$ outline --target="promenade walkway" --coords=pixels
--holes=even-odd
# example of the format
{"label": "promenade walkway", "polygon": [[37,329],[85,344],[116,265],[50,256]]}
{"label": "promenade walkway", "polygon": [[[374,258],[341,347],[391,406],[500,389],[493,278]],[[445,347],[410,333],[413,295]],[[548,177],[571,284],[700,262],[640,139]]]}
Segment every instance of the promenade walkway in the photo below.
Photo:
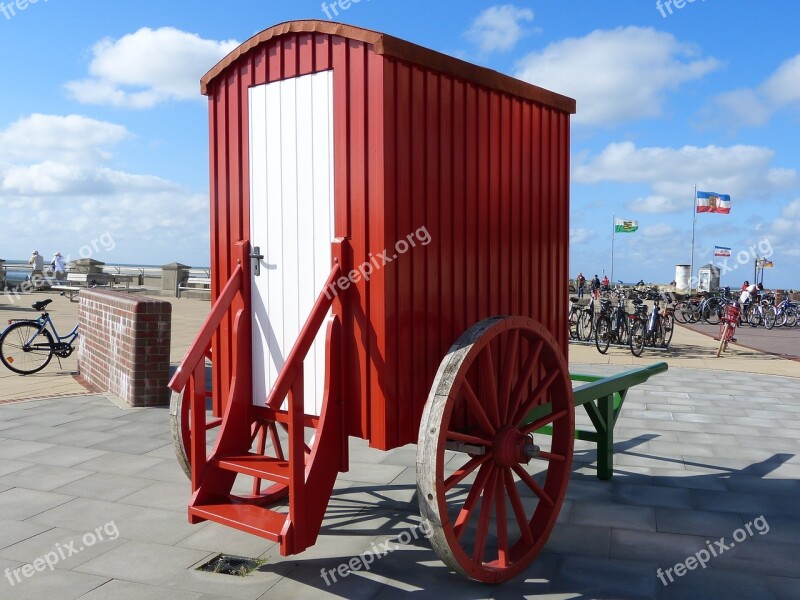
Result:
{"label": "promenade walkway", "polygon": [[[699,598],[786,599],[800,596],[800,363],[739,349],[723,359],[713,358],[714,341],[682,327],[675,332],[674,351],[665,356],[651,352],[638,359],[619,349],[602,356],[592,347],[571,346],[571,369],[604,375],[666,359],[671,370],[631,390],[618,423],[614,480],[605,482],[595,479],[595,453],[589,444],[578,441],[573,472],[558,524],[539,559],[525,574],[500,587],[474,583],[448,572],[423,539],[409,539],[418,520],[415,493],[415,446],[379,453],[358,440],[351,440],[351,471],[340,475],[317,545],[301,555],[282,558],[273,543],[210,523],[190,527],[185,518],[190,485],[173,457],[166,409],[122,409],[101,394],[87,393],[71,379],[74,358],[31,378],[0,374],[0,412],[0,600],[53,598],[93,600],[215,600],[289,598],[559,598]],[[202,322],[210,304],[197,300],[174,301],[173,360],[178,361]],[[194,569],[220,552],[261,559],[265,563],[247,578],[198,571]],[[390,550],[369,568],[333,580],[320,576],[377,547]],[[719,541],[727,548],[702,568],[687,570],[675,566]],[[51,313],[66,325],[75,321],[75,305],[56,299]],[[54,564],[39,571],[23,566],[42,557]],[[2,306],[0,320],[21,310],[17,307]],[[588,425],[585,415],[578,414],[578,424]]]}

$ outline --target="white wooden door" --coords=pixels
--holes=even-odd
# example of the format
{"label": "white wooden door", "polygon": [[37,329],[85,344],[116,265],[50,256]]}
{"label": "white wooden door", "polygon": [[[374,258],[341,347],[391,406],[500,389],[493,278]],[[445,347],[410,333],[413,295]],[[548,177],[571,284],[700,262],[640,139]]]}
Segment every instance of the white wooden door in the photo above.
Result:
{"label": "white wooden door", "polygon": [[[263,406],[330,272],[334,217],[333,194],[333,107],[332,70],[249,88],[251,202],[251,247],[259,247],[264,258],[260,262],[260,276],[252,268],[253,376],[254,404]],[[304,379],[305,410],[307,414],[320,414],[325,372],[325,327],[323,325],[305,362]]]}

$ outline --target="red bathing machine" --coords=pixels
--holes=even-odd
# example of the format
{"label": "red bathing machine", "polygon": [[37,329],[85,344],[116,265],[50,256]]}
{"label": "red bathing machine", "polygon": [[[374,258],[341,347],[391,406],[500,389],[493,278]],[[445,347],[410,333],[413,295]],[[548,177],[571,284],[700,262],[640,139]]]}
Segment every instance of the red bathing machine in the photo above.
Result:
{"label": "red bathing machine", "polygon": [[[576,103],[570,98],[384,34],[342,24],[315,20],[287,22],[260,32],[231,53],[202,78],[201,90],[209,99],[212,292],[212,312],[172,381],[174,430],[178,454],[193,483],[189,521],[213,520],[280,542],[283,554],[298,553],[315,542],[337,473],[348,469],[348,436],[361,438],[382,451],[417,442],[420,508],[436,552],[453,569],[485,582],[505,580],[526,568],[546,541],[563,499],[571,463],[574,415],[567,366],[567,299],[569,223],[569,120]],[[235,477],[252,477],[252,494],[232,493]],[[549,424],[554,437],[534,443],[533,432]],[[207,433],[217,433],[212,451],[206,451]]]}

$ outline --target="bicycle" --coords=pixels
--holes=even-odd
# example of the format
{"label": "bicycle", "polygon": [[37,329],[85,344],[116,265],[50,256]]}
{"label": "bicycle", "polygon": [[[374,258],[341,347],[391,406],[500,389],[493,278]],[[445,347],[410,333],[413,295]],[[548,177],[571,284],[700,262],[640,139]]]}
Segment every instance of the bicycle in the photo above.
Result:
{"label": "bicycle", "polygon": [[611,342],[623,344],[627,344],[629,338],[628,321],[628,317],[624,307],[624,299],[621,294],[617,294],[618,298],[618,302],[616,307],[612,309],[610,300],[601,299],[601,306],[600,313],[596,320],[595,335],[595,345],[600,353],[605,354]]}
{"label": "bicycle", "polygon": [[728,345],[734,338],[736,326],[739,321],[741,314],[741,310],[736,302],[725,306],[720,322],[719,345],[716,356],[720,357],[722,353],[726,350]]}
{"label": "bicycle", "polygon": [[569,323],[569,340],[581,340],[580,331],[580,322],[582,311],[577,297],[571,297],[570,299],[568,323]]}
{"label": "bicycle", "polygon": [[0,362],[11,371],[23,375],[33,374],[45,368],[54,356],[61,358],[68,358],[74,352],[74,343],[78,336],[79,323],[68,335],[60,336],[49,314],[45,309],[53,300],[49,299],[32,304],[34,310],[43,312],[37,319],[13,320],[9,321],[10,325],[0,334]]}
{"label": "bicycle", "polygon": [[749,312],[747,316],[747,321],[751,327],[757,327],[763,323],[766,327],[767,313],[767,309],[771,304],[768,300],[765,299],[753,302],[750,305]]}
{"label": "bicycle", "polygon": [[579,322],[579,339],[587,341],[593,339],[595,328],[595,318],[594,311],[595,301],[593,297],[590,297],[589,304],[582,310]]}

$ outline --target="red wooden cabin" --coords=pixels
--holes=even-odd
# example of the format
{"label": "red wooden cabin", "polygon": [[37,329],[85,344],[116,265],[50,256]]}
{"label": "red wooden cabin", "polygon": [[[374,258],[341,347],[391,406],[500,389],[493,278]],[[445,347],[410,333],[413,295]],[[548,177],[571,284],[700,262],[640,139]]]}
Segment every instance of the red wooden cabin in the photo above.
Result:
{"label": "red wooden cabin", "polygon": [[[491,370],[512,389],[536,390],[550,371],[565,371],[554,378],[566,387],[569,194],[569,116],[576,111],[573,99],[381,33],[324,21],[293,21],[264,30],[233,51],[202,79],[202,91],[209,99],[213,312],[171,385],[184,398],[182,432],[193,479],[192,520],[213,519],[281,542],[283,553],[299,552],[315,540],[325,507],[314,496],[328,497],[337,471],[347,469],[347,435],[367,439],[373,447],[386,450],[418,441],[421,420],[441,362],[465,330],[496,314],[518,316],[528,323],[518,335],[503,324],[500,345],[511,343],[514,355],[492,346],[496,362],[477,376],[482,382]],[[223,425],[214,451],[206,457],[204,431],[220,421],[206,422],[201,406],[207,395]],[[258,484],[249,498],[229,496],[236,472],[273,484],[265,493]],[[542,362],[527,369],[538,374],[529,381],[498,365],[506,355],[522,370],[533,353]],[[519,564],[512,547],[503,569],[479,559],[478,568],[509,575],[508,563]],[[289,492],[289,515],[260,506]],[[213,361],[213,384],[208,394],[201,378],[205,356]],[[458,437],[465,444],[480,436],[465,433],[473,418],[461,414]],[[528,433],[501,441],[518,454]],[[304,448],[302,427],[317,428],[313,445]],[[281,451],[279,429],[289,430],[289,453]],[[311,526],[297,523],[300,509]],[[496,431],[495,412],[484,405]],[[497,418],[515,411],[501,406]]]}

